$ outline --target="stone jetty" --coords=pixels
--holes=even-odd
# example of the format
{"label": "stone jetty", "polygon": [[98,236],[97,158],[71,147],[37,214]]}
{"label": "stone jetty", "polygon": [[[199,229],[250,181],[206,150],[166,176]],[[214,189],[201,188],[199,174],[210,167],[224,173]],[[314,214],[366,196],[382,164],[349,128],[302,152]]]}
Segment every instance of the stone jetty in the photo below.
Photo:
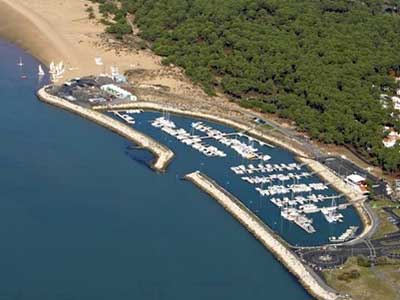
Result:
{"label": "stone jetty", "polygon": [[310,269],[302,263],[298,256],[282,243],[278,237],[253,213],[236,198],[202,173],[196,171],[185,176],[186,179],[192,182],[215,199],[244,226],[269,250],[285,265],[290,272],[296,276],[309,293],[318,299],[325,300],[333,300],[344,299],[345,297],[339,294],[328,286]]}

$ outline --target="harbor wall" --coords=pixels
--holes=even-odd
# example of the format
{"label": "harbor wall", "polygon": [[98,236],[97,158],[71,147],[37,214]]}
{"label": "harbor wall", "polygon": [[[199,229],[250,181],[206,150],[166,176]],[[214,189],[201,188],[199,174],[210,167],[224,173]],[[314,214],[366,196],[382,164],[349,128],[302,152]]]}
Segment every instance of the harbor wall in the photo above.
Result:
{"label": "harbor wall", "polygon": [[171,150],[144,134],[104,114],[75,104],[68,101],[47,93],[46,89],[49,86],[45,86],[38,91],[37,94],[40,100],[53,105],[64,109],[79,115],[82,117],[95,122],[100,125],[109,129],[143,148],[148,150],[154,154],[155,160],[152,165],[153,168],[158,171],[164,171],[175,154]]}
{"label": "harbor wall", "polygon": [[363,230],[359,236],[353,241],[361,239],[372,234],[372,231],[376,229],[374,218],[366,207],[364,202],[359,199],[363,196],[350,187],[338,176],[321,163],[308,157],[306,153],[292,146],[277,138],[270,136],[251,126],[226,118],[201,112],[186,110],[153,102],[137,101],[128,103],[112,105],[113,104],[101,105],[93,107],[94,110],[109,110],[140,109],[158,111],[169,112],[174,114],[212,121],[221,124],[234,128],[260,140],[267,142],[288,150],[293,153],[300,162],[305,163],[320,177],[331,184],[332,187],[345,195],[349,202],[353,205],[363,224]]}
{"label": "harbor wall", "polygon": [[212,197],[231,214],[270,251],[274,254],[277,258],[300,282],[311,295],[321,300],[336,300],[344,298],[330,287],[312,270],[302,262],[298,256],[280,241],[270,228],[266,225],[238,199],[225,190],[215,182],[200,172],[196,171],[185,176],[186,179],[192,182],[201,189]]}

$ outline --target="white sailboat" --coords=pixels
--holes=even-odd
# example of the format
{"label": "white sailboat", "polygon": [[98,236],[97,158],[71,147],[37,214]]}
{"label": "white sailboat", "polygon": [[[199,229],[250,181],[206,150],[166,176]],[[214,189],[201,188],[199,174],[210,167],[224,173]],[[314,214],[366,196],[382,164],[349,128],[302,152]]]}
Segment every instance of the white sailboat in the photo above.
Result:
{"label": "white sailboat", "polygon": [[53,61],[50,63],[49,70],[49,72],[50,74],[54,74],[55,72],[55,65]]}
{"label": "white sailboat", "polygon": [[25,65],[24,64],[22,60],[22,56],[21,58],[20,56],[19,61],[17,65],[21,67]]}
{"label": "white sailboat", "polygon": [[65,67],[63,62],[62,61],[57,64],[56,64],[52,61],[49,67],[49,72],[51,75],[51,77],[52,81],[56,81],[61,78],[62,78],[65,71]]}
{"label": "white sailboat", "polygon": [[110,67],[111,71],[111,76],[114,77],[119,76],[119,72],[118,67],[112,66]]}
{"label": "white sailboat", "polygon": [[44,76],[45,74],[45,73],[41,65],[39,65],[38,68],[38,75],[40,76]]}

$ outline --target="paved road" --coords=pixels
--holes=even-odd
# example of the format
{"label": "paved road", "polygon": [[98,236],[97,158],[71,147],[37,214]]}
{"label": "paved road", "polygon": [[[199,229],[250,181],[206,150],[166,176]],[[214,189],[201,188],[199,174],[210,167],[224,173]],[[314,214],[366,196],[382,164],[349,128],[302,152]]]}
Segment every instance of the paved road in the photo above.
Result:
{"label": "paved road", "polygon": [[[273,128],[271,130],[279,131],[278,132],[304,147],[305,151],[310,154],[310,158],[317,159],[318,159],[327,155],[317,146],[311,143],[309,139],[302,136],[296,130],[280,126],[280,125],[275,122],[266,119],[262,119],[265,123],[267,125]],[[252,114],[255,118],[259,118],[259,116]]]}
{"label": "paved road", "polygon": [[329,246],[311,249],[297,249],[296,252],[301,258],[317,271],[322,269],[333,268],[342,265],[348,257],[353,256],[362,255],[374,259],[378,257],[386,256],[397,259],[400,259],[400,254],[392,253],[396,250],[400,250],[400,217],[393,213],[391,208],[386,208],[385,211],[387,211],[394,220],[399,230],[394,233],[385,235],[385,236],[379,239],[370,240],[369,238],[360,240],[355,244],[349,244],[341,246],[336,246],[333,244]]}

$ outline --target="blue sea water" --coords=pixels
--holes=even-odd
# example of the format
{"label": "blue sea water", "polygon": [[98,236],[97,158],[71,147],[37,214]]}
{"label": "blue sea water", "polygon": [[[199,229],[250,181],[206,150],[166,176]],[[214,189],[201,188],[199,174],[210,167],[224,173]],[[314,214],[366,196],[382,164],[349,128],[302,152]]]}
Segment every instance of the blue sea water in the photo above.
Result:
{"label": "blue sea water", "polygon": [[[183,299],[278,299],[303,300],[311,298],[298,283],[274,257],[212,199],[188,182],[179,179],[186,169],[176,172],[179,165],[188,166],[193,162],[176,158],[167,173],[158,175],[141,162],[149,160],[149,154],[127,150],[127,141],[107,130],[71,114],[37,101],[34,93],[40,85],[36,74],[38,62],[18,48],[4,41],[0,41],[0,131],[2,139],[0,149],[0,299],[38,300],[73,299],[97,300],[106,299]],[[21,69],[16,65],[20,55],[26,65]],[[21,74],[27,74],[27,79],[21,79]]]}

